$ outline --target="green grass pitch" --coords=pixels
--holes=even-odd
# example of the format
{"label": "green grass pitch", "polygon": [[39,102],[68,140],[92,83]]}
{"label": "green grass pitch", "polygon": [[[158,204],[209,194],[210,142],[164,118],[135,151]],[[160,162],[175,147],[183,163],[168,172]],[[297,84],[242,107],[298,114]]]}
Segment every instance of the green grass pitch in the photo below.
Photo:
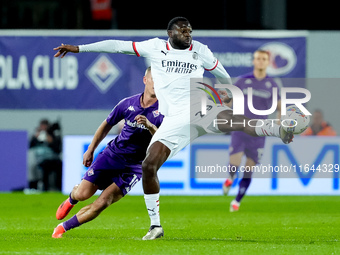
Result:
{"label": "green grass pitch", "polygon": [[[213,196],[161,196],[160,203],[161,220],[166,236],[160,240],[150,241],[142,241],[141,237],[147,232],[149,225],[149,219],[142,196],[128,196],[107,209],[96,219],[64,234],[62,239],[52,239],[51,234],[59,222],[55,217],[55,212],[58,206],[67,197],[58,193],[48,193],[37,195],[25,195],[21,193],[10,194],[0,194],[0,254],[164,254],[302,254],[340,254],[339,240],[340,236],[340,197],[334,196],[249,196],[244,198],[240,212],[229,213],[229,204],[233,197]],[[81,202],[74,208],[66,219],[73,215],[83,206],[93,201],[94,199],[85,202]]]}

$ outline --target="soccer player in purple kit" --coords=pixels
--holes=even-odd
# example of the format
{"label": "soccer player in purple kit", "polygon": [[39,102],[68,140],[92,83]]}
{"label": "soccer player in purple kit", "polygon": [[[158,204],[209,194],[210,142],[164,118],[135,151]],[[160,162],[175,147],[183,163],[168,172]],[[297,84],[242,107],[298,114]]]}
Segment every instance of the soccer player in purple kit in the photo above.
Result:
{"label": "soccer player in purple kit", "polygon": [[[89,168],[85,174],[80,184],[75,186],[67,199],[59,207],[56,214],[58,220],[63,220],[78,201],[83,201],[93,196],[98,189],[103,191],[99,197],[91,204],[84,207],[74,216],[56,227],[52,235],[53,238],[61,238],[63,233],[95,218],[106,208],[113,203],[117,202],[128,193],[131,189],[142,177],[142,162],[145,157],[147,148],[152,136],[161,124],[164,117],[158,111],[158,102],[154,90],[154,83],[151,74],[151,66],[146,71],[143,81],[145,85],[144,93],[138,94],[121,100],[113,109],[107,118],[99,127],[95,134],[93,139],[83,157],[83,164]],[[116,138],[109,142],[107,147],[101,152],[93,163],[94,151],[115,124],[125,118],[125,123],[121,132]]]}
{"label": "soccer player in purple kit", "polygon": [[[239,190],[235,199],[230,203],[230,212],[239,211],[240,203],[250,185],[252,174],[251,168],[258,164],[262,156],[263,150],[265,143],[265,136],[261,137],[257,137],[251,136],[243,132],[233,131],[231,135],[231,142],[229,152],[230,156],[229,163],[230,175],[223,184],[223,192],[227,196],[236,176],[236,173],[241,164],[242,158],[245,154],[246,160],[242,178],[239,184]],[[269,64],[270,53],[260,49],[254,52],[253,61],[254,68],[252,73],[249,73],[240,77],[235,84],[238,87],[242,90],[245,96],[245,116],[251,119],[267,119],[269,116],[264,116],[256,115],[249,110],[247,103],[247,87],[253,87],[253,105],[256,110],[266,110],[272,107],[272,87],[278,87],[273,78],[268,77],[266,70]],[[278,98],[277,108],[277,119],[280,119],[281,105],[280,98]]]}

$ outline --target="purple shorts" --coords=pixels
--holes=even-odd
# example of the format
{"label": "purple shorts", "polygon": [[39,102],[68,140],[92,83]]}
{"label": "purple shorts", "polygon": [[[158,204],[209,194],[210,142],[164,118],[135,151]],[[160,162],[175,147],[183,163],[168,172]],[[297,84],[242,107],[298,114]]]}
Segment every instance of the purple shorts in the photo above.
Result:
{"label": "purple shorts", "polygon": [[251,158],[257,165],[261,159],[263,153],[263,149],[265,144],[265,137],[254,137],[240,131],[235,131],[231,133],[230,155],[236,154],[234,153],[245,152],[243,153],[247,156],[245,157]]}
{"label": "purple shorts", "polygon": [[104,190],[114,182],[121,190],[125,196],[132,188],[142,177],[142,168],[141,164],[130,164],[122,159],[121,157],[106,148],[103,152],[99,153],[96,159],[89,168],[82,178],[98,186],[99,190]]}

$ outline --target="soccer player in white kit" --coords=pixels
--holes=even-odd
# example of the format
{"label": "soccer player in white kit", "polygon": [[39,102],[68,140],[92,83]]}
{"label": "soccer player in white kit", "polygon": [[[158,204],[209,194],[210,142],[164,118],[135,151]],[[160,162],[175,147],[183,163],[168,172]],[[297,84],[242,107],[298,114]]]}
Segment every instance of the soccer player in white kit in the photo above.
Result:
{"label": "soccer player in white kit", "polygon": [[[152,74],[154,82],[154,87],[159,103],[159,110],[165,117],[162,124],[154,135],[148,148],[146,157],[142,165],[142,179],[145,201],[152,225],[142,240],[151,240],[164,236],[164,231],[160,224],[159,203],[159,193],[160,189],[157,171],[165,161],[174,155],[196,138],[207,133],[220,133],[234,131],[241,131],[254,136],[275,136],[281,138],[285,144],[291,142],[293,137],[293,133],[287,133],[278,125],[269,122],[260,127],[240,124],[247,123],[248,118],[240,115],[233,115],[231,109],[227,107],[218,107],[213,104],[207,109],[207,115],[200,115],[202,92],[198,87],[205,87],[196,83],[194,88],[190,87],[190,78],[202,78],[205,70],[209,71],[222,83],[230,79],[229,75],[207,46],[197,41],[192,40],[192,28],[188,20],[183,17],[176,17],[170,21],[167,28],[168,40],[156,38],[140,42],[108,40],[90,44],[76,46],[63,44],[53,49],[58,51],[54,57],[63,57],[69,52],[98,52],[131,54],[148,58],[151,62]],[[225,102],[229,101],[232,96],[229,92],[222,92]],[[229,120],[221,124],[213,125],[213,120],[217,119]]]}

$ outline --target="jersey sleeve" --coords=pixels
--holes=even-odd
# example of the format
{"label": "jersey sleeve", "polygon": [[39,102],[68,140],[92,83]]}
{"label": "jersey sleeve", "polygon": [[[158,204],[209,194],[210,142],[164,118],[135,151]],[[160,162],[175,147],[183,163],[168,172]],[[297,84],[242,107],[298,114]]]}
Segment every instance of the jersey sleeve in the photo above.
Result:
{"label": "jersey sleeve", "polygon": [[[224,68],[223,66],[213,54],[210,49],[206,46],[205,45],[202,51],[202,56],[203,66],[206,71],[210,71],[217,79],[221,84],[232,84],[232,82],[230,76]],[[230,90],[226,89],[229,98],[232,98],[232,94]]]}
{"label": "jersey sleeve", "polygon": [[133,42],[132,41],[112,40],[106,40],[98,42],[89,44],[82,45],[79,45],[79,52],[98,52],[113,53],[134,54],[133,46]]}
{"label": "jersey sleeve", "polygon": [[206,46],[205,45],[202,51],[202,56],[203,66],[206,71],[210,71],[218,80],[220,83],[225,84],[232,84],[232,82],[229,75],[223,66],[213,54],[210,49]]}
{"label": "jersey sleeve", "polygon": [[118,122],[125,118],[125,110],[124,105],[125,99],[123,99],[116,105],[108,116],[106,120],[108,124],[109,124],[112,126],[116,125]]}
{"label": "jersey sleeve", "polygon": [[132,44],[134,52],[138,57],[142,56],[143,57],[149,57],[156,47],[158,41],[160,41],[160,39],[158,38],[155,38],[144,41],[138,42],[133,42]]}
{"label": "jersey sleeve", "polygon": [[158,128],[159,128],[162,123],[163,119],[164,119],[164,115],[160,114],[157,118],[156,123],[153,124]]}
{"label": "jersey sleeve", "polygon": [[206,71],[212,71],[216,68],[218,64],[218,60],[213,54],[210,49],[206,46],[204,46],[203,50],[202,54],[203,53],[202,59],[203,61],[203,66]]}

